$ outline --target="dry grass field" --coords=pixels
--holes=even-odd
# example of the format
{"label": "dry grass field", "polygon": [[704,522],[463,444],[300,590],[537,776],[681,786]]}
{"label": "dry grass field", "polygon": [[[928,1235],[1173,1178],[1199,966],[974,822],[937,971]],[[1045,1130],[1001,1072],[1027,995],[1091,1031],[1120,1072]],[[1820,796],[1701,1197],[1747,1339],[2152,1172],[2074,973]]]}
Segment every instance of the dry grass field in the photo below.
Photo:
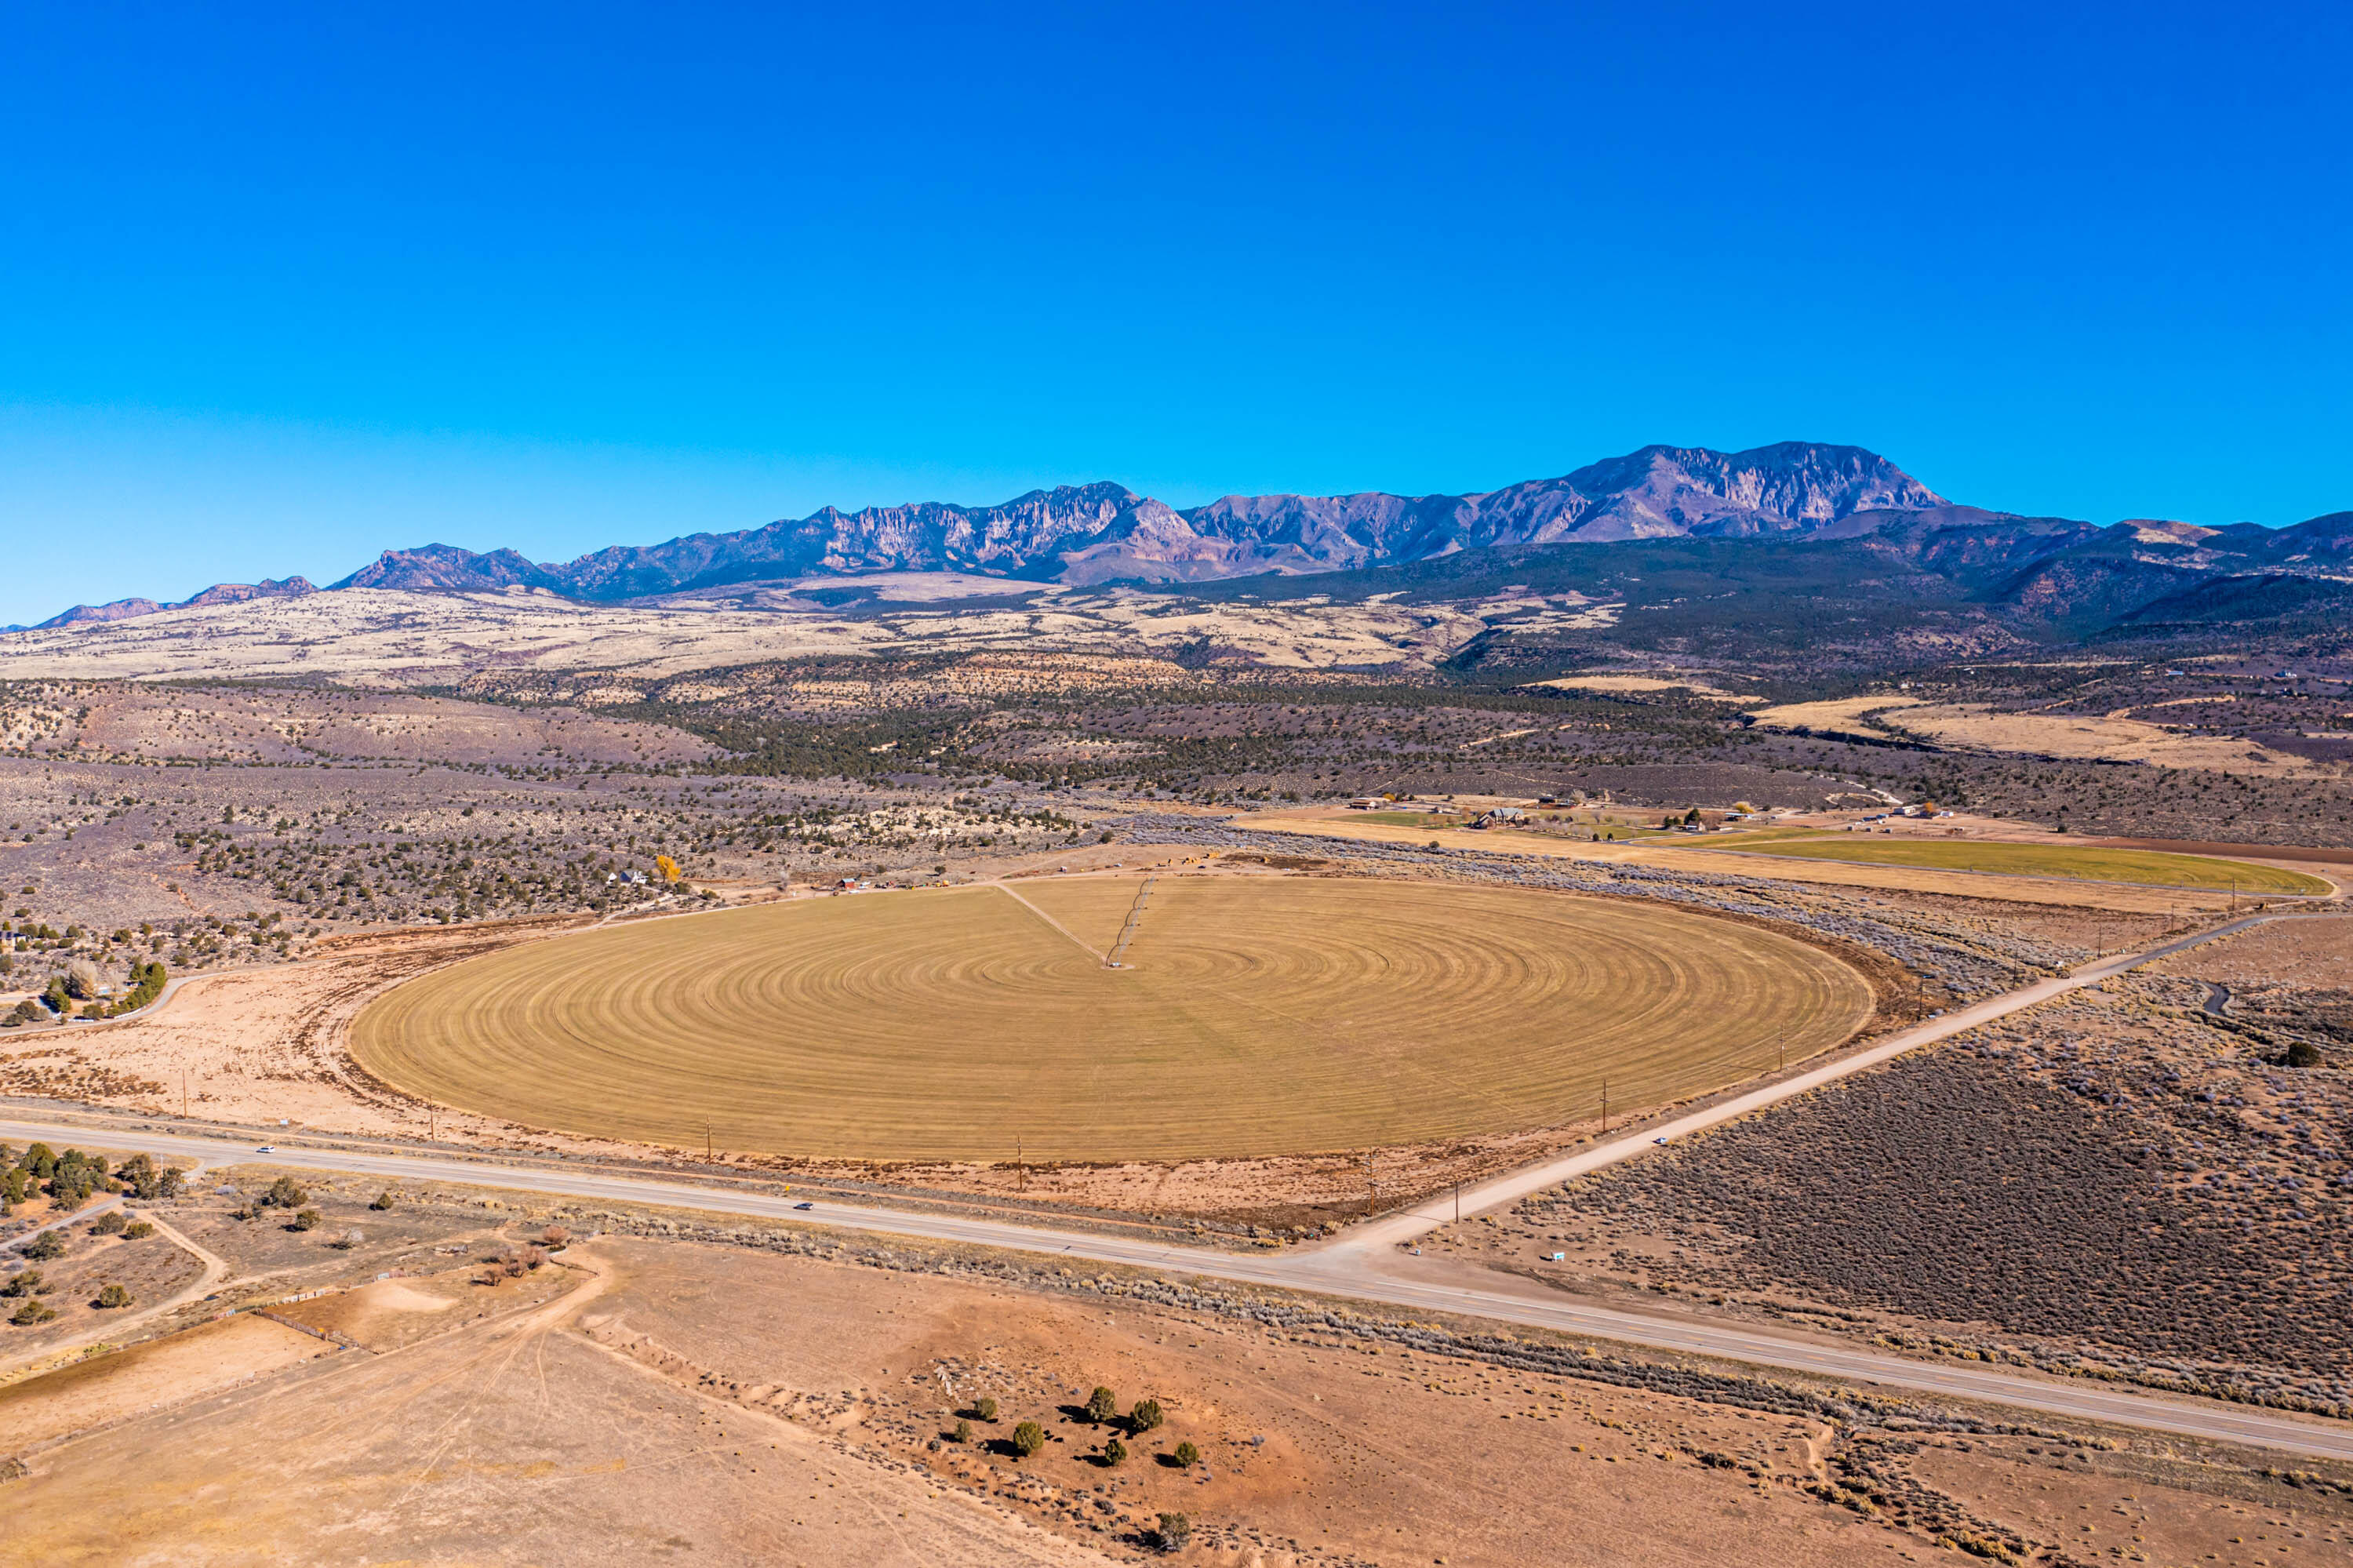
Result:
{"label": "dry grass field", "polygon": [[2274,776],[2299,776],[2326,771],[2305,758],[2253,744],[2242,735],[2179,733],[2162,724],[2129,717],[2129,708],[2101,715],[1998,711],[1980,704],[1909,705],[1887,721],[1895,728],[1920,734],[1945,745],[1990,751]]}
{"label": "dry grass field", "polygon": [[1962,840],[1931,841],[1884,839],[1843,834],[1764,842],[1748,840],[1721,848],[1748,853],[1968,873],[2089,880],[2253,895],[2329,895],[2335,889],[2325,879],[2282,868],[2242,862],[2153,852]]}
{"label": "dry grass field", "polygon": [[353,1053],[367,1069],[412,1092],[536,1127],[697,1147],[802,1156],[906,1160],[1011,1159],[1075,1161],[1258,1155],[1396,1145],[1549,1125],[1592,1114],[1606,1075],[1613,1108],[1636,1109],[1711,1088],[1840,1044],[1868,1016],[1872,997],[1862,977],[1827,954],[1774,933],[1652,906],[1490,887],[1317,879],[1168,875],[1156,880],[1121,969],[1102,964],[1135,901],[1141,878],[1089,878],[813,899],[576,934],[471,960],[399,986],[359,1015]]}

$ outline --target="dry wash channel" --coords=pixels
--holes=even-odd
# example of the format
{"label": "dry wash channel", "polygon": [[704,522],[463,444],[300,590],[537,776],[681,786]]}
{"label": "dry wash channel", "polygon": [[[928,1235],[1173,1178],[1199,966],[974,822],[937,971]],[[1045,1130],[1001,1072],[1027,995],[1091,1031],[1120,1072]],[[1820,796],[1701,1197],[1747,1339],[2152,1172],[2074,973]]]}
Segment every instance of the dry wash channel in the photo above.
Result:
{"label": "dry wash channel", "polygon": [[1134,878],[1023,883],[1020,898],[990,885],[812,899],[567,936],[465,962],[399,986],[356,1020],[353,1047],[366,1068],[417,1094],[532,1126],[681,1146],[714,1141],[732,1150],[874,1160],[995,1160],[1009,1156],[1017,1134],[1033,1158],[1075,1160],[1263,1155],[1398,1144],[1553,1125],[1589,1115],[1606,1075],[1613,1106],[1631,1109],[1718,1086],[1842,1042],[1866,1017],[1872,999],[1862,977],[1827,954],[1774,933],[1641,903],[1484,887],[1340,880],[1161,877],[1118,969],[1102,963],[1137,900]]}

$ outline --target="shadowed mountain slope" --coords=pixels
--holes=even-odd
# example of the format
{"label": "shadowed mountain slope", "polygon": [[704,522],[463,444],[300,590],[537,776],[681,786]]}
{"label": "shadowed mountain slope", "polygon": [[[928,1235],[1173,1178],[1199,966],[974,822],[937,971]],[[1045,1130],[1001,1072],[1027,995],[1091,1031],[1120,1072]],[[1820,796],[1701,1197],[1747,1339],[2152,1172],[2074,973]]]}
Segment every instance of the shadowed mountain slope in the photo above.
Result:
{"label": "shadowed mountain slope", "polygon": [[1107,482],[1034,492],[997,505],[970,507],[936,503],[819,513],[738,533],[690,535],[651,546],[612,546],[564,564],[533,565],[509,550],[479,556],[444,545],[390,553],[336,586],[464,591],[540,586],[582,599],[607,600],[817,573],[957,571],[1070,583],[1202,581],[1268,572],[1300,574],[1409,561],[1493,546],[1690,536],[1783,536],[1804,534],[1865,510],[1942,505],[1941,499],[1884,459],[1858,448],[1789,442],[1738,453],[1657,446],[1553,478],[1468,495],[1233,496],[1182,511]]}

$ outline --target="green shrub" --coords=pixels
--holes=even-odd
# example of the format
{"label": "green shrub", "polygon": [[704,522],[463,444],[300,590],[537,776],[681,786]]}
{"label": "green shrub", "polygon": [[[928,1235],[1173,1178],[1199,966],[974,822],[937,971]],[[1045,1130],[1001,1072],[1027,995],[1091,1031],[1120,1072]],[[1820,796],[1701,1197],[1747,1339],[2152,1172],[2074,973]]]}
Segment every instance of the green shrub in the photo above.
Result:
{"label": "green shrub", "polygon": [[387,1211],[394,1207],[397,1200],[396,1195],[391,1190],[385,1190],[368,1205],[372,1211]]}
{"label": "green shrub", "polygon": [[1085,1406],[1087,1416],[1092,1423],[1100,1425],[1112,1419],[1117,1412],[1115,1394],[1109,1387],[1098,1385],[1092,1392]]}
{"label": "green shrub", "polygon": [[1198,1449],[1188,1440],[1178,1442],[1174,1451],[1173,1457],[1178,1467],[1188,1469],[1199,1461]]}
{"label": "green shrub", "polygon": [[131,974],[134,983],[114,1004],[111,1012],[117,1016],[134,1012],[153,1001],[159,996],[169,977],[163,961],[156,961],[132,965]]}
{"label": "green shrub", "polygon": [[1159,1514],[1154,1532],[1154,1544],[1163,1552],[1180,1552],[1189,1542],[1190,1526],[1187,1516],[1180,1512],[1164,1512]]}
{"label": "green shrub", "polygon": [[8,1321],[17,1326],[31,1326],[51,1319],[57,1316],[56,1312],[33,1298],[27,1297],[11,1316]]}
{"label": "green shrub", "polygon": [[1014,1447],[1020,1457],[1027,1458],[1032,1456],[1045,1446],[1046,1436],[1041,1426],[1036,1422],[1023,1422],[1017,1425],[1011,1436]]}
{"label": "green shrub", "polygon": [[997,1402],[991,1396],[983,1396],[974,1401],[972,1407],[975,1416],[982,1422],[993,1423],[997,1419],[998,1408]]}
{"label": "green shrub", "polygon": [[109,1212],[100,1215],[92,1226],[93,1234],[100,1235],[120,1234],[126,1230],[129,1223],[126,1216],[118,1210]]}
{"label": "green shrub", "polygon": [[2322,1056],[2317,1047],[2308,1041],[2297,1040],[2290,1043],[2286,1050],[2284,1065],[2290,1068],[2304,1069],[2317,1067],[2322,1065]]}
{"label": "green shrub", "polygon": [[0,1285],[0,1298],[20,1298],[30,1297],[39,1289],[43,1277],[37,1269],[28,1269]]}
{"label": "green shrub", "polygon": [[1156,1400],[1147,1398],[1138,1402],[1132,1409],[1128,1418],[1128,1425],[1132,1434],[1139,1436],[1155,1429],[1161,1425],[1164,1418],[1162,1410]]}
{"label": "green shrub", "polygon": [[142,1220],[127,1224],[122,1234],[126,1240],[135,1240],[143,1239],[153,1234],[156,1227],[150,1222]]}
{"label": "green shrub", "polygon": [[973,1429],[969,1420],[959,1418],[956,1422],[951,1435],[952,1440],[959,1444],[967,1444],[972,1440]]}
{"label": "green shrub", "polygon": [[47,1261],[63,1256],[68,1248],[61,1234],[53,1230],[45,1232],[21,1249],[21,1255],[35,1261]]}
{"label": "green shrub", "polygon": [[260,1201],[263,1205],[288,1208],[301,1208],[309,1202],[308,1192],[290,1176],[278,1177],[267,1193]]}
{"label": "green shrub", "polygon": [[1115,1467],[1123,1464],[1128,1456],[1128,1451],[1124,1444],[1116,1436],[1106,1440],[1103,1449],[1103,1458],[1106,1466]]}
{"label": "green shrub", "polygon": [[323,1216],[318,1209],[306,1207],[297,1211],[288,1228],[300,1232],[306,1232],[314,1228],[322,1223]]}
{"label": "green shrub", "polygon": [[117,1168],[116,1176],[137,1198],[146,1201],[175,1197],[181,1190],[183,1173],[177,1167],[157,1164],[150,1154],[142,1153],[133,1156]]}
{"label": "green shrub", "polygon": [[130,1305],[132,1298],[129,1291],[121,1284],[109,1284],[103,1287],[92,1304],[96,1308],[106,1309],[119,1308]]}

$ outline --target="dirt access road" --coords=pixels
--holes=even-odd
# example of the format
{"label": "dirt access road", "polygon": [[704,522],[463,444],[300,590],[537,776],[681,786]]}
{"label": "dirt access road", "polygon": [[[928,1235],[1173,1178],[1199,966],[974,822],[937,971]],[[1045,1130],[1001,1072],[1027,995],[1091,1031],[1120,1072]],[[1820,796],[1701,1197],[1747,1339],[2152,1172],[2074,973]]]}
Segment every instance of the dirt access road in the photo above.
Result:
{"label": "dirt access road", "polygon": [[[789,1196],[541,1164],[287,1146],[268,1157],[276,1164],[789,1220],[844,1229],[944,1240],[1486,1319],[1814,1374],[2320,1457],[2353,1459],[2353,1424],[2295,1417],[2216,1402],[2150,1395],[2102,1385],[1873,1353],[1841,1344],[1683,1317],[1609,1309],[1562,1299],[1540,1285],[1482,1273],[1473,1287],[1418,1264],[1402,1245],[1451,1219],[1452,1203],[1390,1216],[1325,1245],[1263,1255],[1240,1255],[1004,1222],[832,1203],[803,1212]],[[2272,920],[2330,917],[2265,915],[2240,920],[2143,951],[2104,960],[1936,1019],[1855,1055],[1665,1125],[1484,1184],[1462,1195],[1464,1216],[1503,1205],[1568,1176],[1635,1157],[1654,1145],[1754,1111],[2003,1015]],[[107,1146],[224,1163],[252,1152],[226,1139],[51,1122],[3,1121],[0,1139],[102,1137]]]}

